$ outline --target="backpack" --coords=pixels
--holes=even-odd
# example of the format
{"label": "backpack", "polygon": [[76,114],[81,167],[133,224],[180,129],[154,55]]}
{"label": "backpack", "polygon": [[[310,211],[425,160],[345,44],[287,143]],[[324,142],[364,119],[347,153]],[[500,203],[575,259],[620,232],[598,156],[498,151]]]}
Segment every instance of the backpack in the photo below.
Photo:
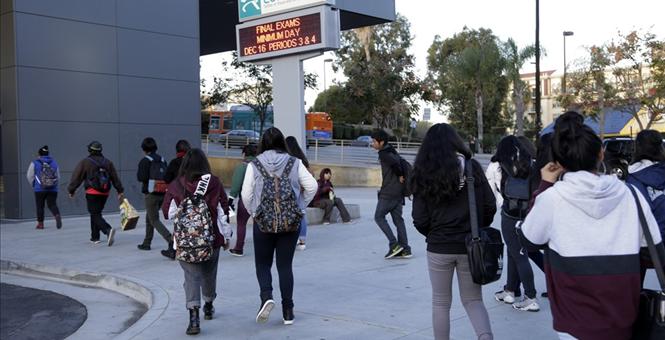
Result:
{"label": "backpack", "polygon": [[293,232],[297,231],[303,218],[303,214],[296,199],[296,195],[292,187],[289,177],[296,160],[294,157],[290,157],[281,175],[282,176],[270,175],[257,158],[252,162],[263,178],[263,188],[258,206],[254,218],[260,230],[265,233],[280,233]]}
{"label": "backpack", "polygon": [[106,167],[106,158],[100,164],[91,157],[87,157],[93,164],[96,168],[94,169],[92,174],[87,179],[89,186],[95,190],[102,193],[106,193],[110,191],[110,175]]}
{"label": "backpack", "polygon": [[164,180],[167,168],[167,164],[161,156],[159,160],[157,160],[147,155],[144,157],[150,161],[149,175],[148,188],[149,193],[166,193],[167,184],[165,180]]}
{"label": "backpack", "polygon": [[406,197],[410,197],[412,194],[408,184],[412,171],[412,166],[410,163],[400,156],[398,156],[400,161],[400,166],[402,170],[405,180],[403,192],[403,196]]}
{"label": "backpack", "polygon": [[529,208],[529,204],[531,197],[531,187],[529,178],[522,179],[514,176],[513,172],[503,166],[501,166],[507,176],[507,177],[503,186],[502,194],[504,198],[503,211],[507,216],[521,220],[525,218]]}
{"label": "backpack", "polygon": [[211,178],[211,174],[206,174],[201,177],[193,194],[188,193],[183,185],[184,198],[179,205],[174,220],[174,237],[176,252],[176,259],[189,263],[198,263],[206,261],[212,257],[213,251],[214,234],[212,233],[213,223],[212,216],[205,200],[204,196]]}
{"label": "backpack", "polygon": [[39,160],[35,162],[40,162],[41,166],[39,172],[35,178],[37,182],[42,189],[51,189],[57,186],[58,181],[57,168],[55,167],[51,167],[50,163]]}

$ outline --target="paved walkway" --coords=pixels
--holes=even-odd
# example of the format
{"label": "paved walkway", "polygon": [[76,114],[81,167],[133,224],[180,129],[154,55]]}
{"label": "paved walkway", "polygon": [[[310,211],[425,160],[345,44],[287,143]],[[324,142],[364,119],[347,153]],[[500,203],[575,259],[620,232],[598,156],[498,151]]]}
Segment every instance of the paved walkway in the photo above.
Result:
{"label": "paved walkway", "polygon": [[[259,304],[258,285],[255,279],[251,231],[248,236],[245,257],[237,258],[226,252],[221,255],[219,263],[217,313],[213,321],[202,320],[202,332],[197,338],[220,339],[432,339],[430,283],[427,272],[425,242],[412,226],[410,217],[411,203],[405,207],[405,216],[414,257],[407,260],[383,260],[387,247],[385,238],[373,221],[376,191],[372,189],[338,189],[339,196],[351,203],[361,204],[362,219],[355,225],[310,226],[307,251],[295,253],[294,270],[296,283],[294,295],[296,320],[293,326],[282,326],[280,309],[276,308],[269,322],[263,325],[255,324],[254,319]],[[108,248],[104,243],[92,246],[89,242],[89,221],[87,217],[66,218],[63,230],[56,230],[52,220],[47,220],[45,231],[35,230],[33,222],[3,223],[0,229],[0,257],[5,260],[122,276],[151,285],[151,289],[164,294],[166,301],[152,316],[154,321],[134,333],[134,339],[183,339],[187,322],[187,313],[185,309],[182,271],[177,263],[163,258],[159,253],[165,242],[155,236],[152,252],[143,252],[135,248],[143,239],[143,229],[117,233],[116,245]],[[495,339],[524,339],[555,340],[557,335],[552,331],[548,300],[541,299],[542,311],[537,313],[518,312],[507,305],[495,302],[492,293],[501,289],[502,281],[483,287],[484,299],[489,311]],[[453,339],[472,339],[474,333],[459,299],[456,284],[451,313]],[[545,287],[543,274],[536,269],[536,287],[541,292]],[[110,215],[106,217],[113,226],[119,223],[119,215]],[[274,270],[275,300],[280,302],[276,274]],[[100,334],[89,339],[108,338]]]}

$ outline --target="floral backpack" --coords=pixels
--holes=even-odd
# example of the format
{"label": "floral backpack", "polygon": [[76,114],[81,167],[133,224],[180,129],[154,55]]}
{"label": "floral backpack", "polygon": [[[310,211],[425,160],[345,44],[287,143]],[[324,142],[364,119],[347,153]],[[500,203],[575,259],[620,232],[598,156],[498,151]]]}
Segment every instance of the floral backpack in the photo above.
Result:
{"label": "floral backpack", "polygon": [[303,213],[298,204],[295,193],[292,187],[289,177],[296,160],[294,157],[290,157],[281,175],[282,176],[270,175],[257,158],[252,162],[263,178],[263,188],[258,206],[254,217],[254,221],[262,232],[267,233],[280,233],[293,232],[298,230],[303,217]]}
{"label": "floral backpack", "polygon": [[212,231],[213,225],[212,216],[205,200],[204,196],[211,178],[210,173],[202,176],[194,193],[190,194],[183,188],[185,192],[185,196],[179,206],[174,219],[174,245],[176,249],[176,259],[190,263],[198,263],[206,261],[212,257],[213,249],[214,235]]}

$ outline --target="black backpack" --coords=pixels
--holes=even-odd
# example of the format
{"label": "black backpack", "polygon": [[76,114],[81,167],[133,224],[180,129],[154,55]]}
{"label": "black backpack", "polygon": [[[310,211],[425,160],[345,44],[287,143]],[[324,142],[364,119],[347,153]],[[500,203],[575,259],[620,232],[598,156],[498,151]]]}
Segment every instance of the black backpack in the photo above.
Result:
{"label": "black backpack", "polygon": [[526,217],[529,207],[529,203],[532,196],[530,178],[517,178],[512,171],[502,165],[503,172],[507,175],[502,188],[502,194],[504,198],[503,208],[503,213],[510,217],[522,220]]}
{"label": "black backpack", "polygon": [[163,158],[155,159],[150,156],[146,156],[144,157],[150,161],[149,175],[148,190],[149,193],[165,193],[166,191],[167,185],[164,179],[167,169],[167,165]]}
{"label": "black backpack", "polygon": [[106,193],[110,191],[110,175],[106,167],[107,160],[105,159],[100,163],[96,161],[91,157],[88,157],[95,167],[92,173],[87,179],[89,186],[95,190],[102,193]]}
{"label": "black backpack", "polygon": [[412,193],[408,185],[410,177],[412,173],[412,165],[406,160],[400,156],[398,156],[399,158],[400,164],[405,180],[403,191],[403,195],[404,197],[408,197],[412,196]]}

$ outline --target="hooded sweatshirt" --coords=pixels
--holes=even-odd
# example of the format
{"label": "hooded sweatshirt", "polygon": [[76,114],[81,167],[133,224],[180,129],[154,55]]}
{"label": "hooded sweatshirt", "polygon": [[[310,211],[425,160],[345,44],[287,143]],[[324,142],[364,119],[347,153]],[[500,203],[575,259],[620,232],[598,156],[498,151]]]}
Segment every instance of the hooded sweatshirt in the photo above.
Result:
{"label": "hooded sweatshirt", "polygon": [[[562,179],[536,197],[534,206],[521,226],[524,237],[532,243],[540,245],[547,244],[545,270],[555,331],[568,333],[579,339],[590,340],[629,340],[638,311],[640,287],[640,247],[647,246],[640,225],[636,203],[628,187],[613,175],[598,175],[583,171],[565,173]],[[649,229],[658,248],[662,251],[662,243],[655,218],[647,208],[647,201],[639,195]]]}
{"label": "hooded sweatshirt", "polygon": [[665,235],[665,162],[655,163],[648,160],[643,160],[634,164],[629,167],[629,175],[626,182],[633,185],[646,197],[650,207],[658,223],[661,235]]}
{"label": "hooded sweatshirt", "polygon": [[400,182],[399,177],[404,176],[400,161],[400,156],[392,145],[386,142],[386,143],[382,149],[378,151],[379,160],[381,165],[382,173],[382,184],[378,196],[382,199],[386,199],[390,200],[394,199],[398,199],[402,200],[404,196],[403,192],[404,192],[405,185]]}
{"label": "hooded sweatshirt", "polygon": [[[314,196],[317,190],[317,182],[299,159],[296,159],[292,170],[289,175],[291,184],[300,208],[304,211]],[[253,217],[260,203],[263,186],[263,177],[260,172],[256,169],[252,162],[247,167],[242,185],[241,196],[244,205]],[[262,153],[257,158],[270,175],[281,175],[291,157],[289,154],[278,152],[274,150],[270,150]]]}

